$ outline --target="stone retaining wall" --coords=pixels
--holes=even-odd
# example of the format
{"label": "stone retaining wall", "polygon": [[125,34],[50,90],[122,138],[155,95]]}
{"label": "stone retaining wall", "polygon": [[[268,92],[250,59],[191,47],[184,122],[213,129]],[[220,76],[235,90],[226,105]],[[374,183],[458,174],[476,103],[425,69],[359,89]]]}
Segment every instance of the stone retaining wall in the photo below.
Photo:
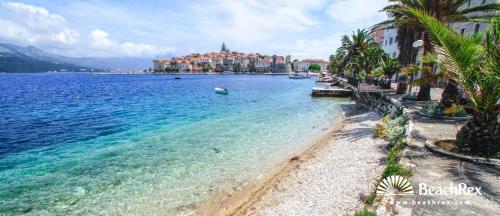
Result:
{"label": "stone retaining wall", "polygon": [[388,96],[381,92],[361,92],[356,88],[349,84],[348,84],[347,80],[341,78],[337,78],[338,86],[345,88],[351,89],[353,92],[352,96],[358,107],[375,112],[382,116],[389,115],[393,118],[400,115],[404,114],[404,108],[402,104],[397,100]]}

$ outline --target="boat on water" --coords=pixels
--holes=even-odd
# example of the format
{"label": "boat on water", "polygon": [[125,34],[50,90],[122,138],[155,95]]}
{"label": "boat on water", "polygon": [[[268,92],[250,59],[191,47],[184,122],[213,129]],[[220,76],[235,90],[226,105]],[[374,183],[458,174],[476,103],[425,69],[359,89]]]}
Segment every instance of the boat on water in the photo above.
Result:
{"label": "boat on water", "polygon": [[224,88],[221,88],[217,87],[213,90],[217,93],[220,94],[228,94],[228,90]]}
{"label": "boat on water", "polygon": [[173,79],[181,79],[181,77],[176,77]]}
{"label": "boat on water", "polygon": [[289,78],[292,79],[304,79],[308,78],[307,76],[299,74],[293,74],[289,75]]}

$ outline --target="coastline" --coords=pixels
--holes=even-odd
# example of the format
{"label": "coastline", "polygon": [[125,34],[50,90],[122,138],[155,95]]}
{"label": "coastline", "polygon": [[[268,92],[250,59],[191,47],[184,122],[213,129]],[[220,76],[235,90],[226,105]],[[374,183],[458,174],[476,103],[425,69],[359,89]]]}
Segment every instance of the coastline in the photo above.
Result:
{"label": "coastline", "polygon": [[[280,184],[297,185],[296,181],[297,177],[293,175],[301,172],[301,168],[307,163],[318,164],[318,160],[317,155],[322,153],[323,150],[340,139],[338,136],[348,127],[355,125],[359,125],[360,123],[351,121],[353,117],[359,117],[360,114],[355,111],[351,111],[347,117],[343,115],[342,120],[337,124],[328,129],[324,134],[313,141],[305,150],[274,168],[241,186],[235,188],[231,192],[220,190],[213,192],[207,201],[203,203],[192,212],[185,215],[250,215],[258,214],[257,211],[270,207],[276,204],[276,188],[280,188]],[[374,183],[369,186],[369,191],[373,189],[375,181],[382,171],[382,167],[375,171],[378,175],[369,178]],[[379,155],[383,157],[383,152]],[[282,191],[277,192],[282,194]],[[353,195],[358,197],[358,194]]]}

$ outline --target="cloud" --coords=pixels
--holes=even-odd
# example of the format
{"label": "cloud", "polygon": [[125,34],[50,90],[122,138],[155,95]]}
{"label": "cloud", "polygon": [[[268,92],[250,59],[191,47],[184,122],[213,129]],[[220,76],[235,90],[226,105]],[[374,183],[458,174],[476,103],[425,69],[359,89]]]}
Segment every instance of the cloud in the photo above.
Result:
{"label": "cloud", "polygon": [[63,44],[75,44],[80,36],[78,32],[72,29],[66,29],[56,34],[53,39]]}
{"label": "cloud", "polygon": [[28,29],[22,26],[8,20],[5,20],[0,18],[0,26],[2,26],[2,28],[0,31],[0,38],[9,39],[17,41],[26,41],[30,43],[34,43],[40,39],[34,35],[32,35]]}
{"label": "cloud", "polygon": [[197,25],[198,31],[202,34],[212,38],[230,38],[232,41],[240,43],[251,43],[273,39],[278,35],[296,32],[301,32],[313,27],[317,26],[321,23],[312,16],[311,11],[321,6],[325,2],[321,0],[299,1],[287,1],[283,0],[269,1],[246,0],[246,1],[219,0],[208,5],[204,4],[195,4],[192,8],[198,21]]}
{"label": "cloud", "polygon": [[26,42],[32,44],[73,44],[78,41],[79,35],[77,31],[68,27],[64,18],[60,15],[51,13],[44,8],[17,2],[0,2],[0,4],[6,11],[5,15],[1,16],[0,19],[3,28],[0,34],[1,37],[10,41],[21,42]]}
{"label": "cloud", "polygon": [[95,29],[90,33],[89,37],[91,40],[92,47],[98,51],[103,54],[105,53],[126,56],[151,56],[163,54],[175,51],[175,48],[157,46],[149,44],[141,43],[125,42],[120,44],[109,39],[109,34],[104,31],[99,29]]}
{"label": "cloud", "polygon": [[382,12],[379,12],[383,7],[387,5],[387,0],[337,0],[328,6],[327,12],[333,19],[343,24],[354,25],[362,27],[367,27],[372,25],[385,19],[386,15]]}
{"label": "cloud", "polygon": [[103,31],[104,30],[96,29],[91,32],[90,37],[92,40],[92,45],[94,48],[105,49],[106,49],[112,46],[115,46],[116,44],[108,38],[108,33]]}
{"label": "cloud", "polygon": [[230,49],[245,52],[259,52],[265,54],[293,55],[298,58],[320,57],[327,58],[329,54],[334,53],[340,42],[340,34],[350,34],[355,28],[365,28],[385,19],[385,14],[377,12],[387,4],[387,0],[276,0],[272,1],[260,0],[216,0],[209,2],[203,0],[164,2],[145,1],[140,3],[127,1],[96,0],[82,1],[41,1],[50,4],[50,11],[43,7],[17,2],[4,2],[0,2],[0,40],[26,45],[32,45],[64,55],[83,56],[152,56],[175,53],[181,55],[191,52],[201,52],[218,50],[222,41],[226,42]]}
{"label": "cloud", "polygon": [[174,48],[159,46],[143,43],[126,42],[122,43],[111,40],[107,32],[100,29],[96,29],[82,37],[80,32],[70,26],[66,19],[61,15],[49,12],[46,8],[18,2],[0,2],[0,11],[5,11],[5,13],[0,13],[0,25],[2,28],[0,31],[0,39],[10,42],[26,45],[34,45],[49,51],[58,51],[59,53],[80,56],[86,55],[89,56],[151,56],[161,54],[165,54],[174,50]]}

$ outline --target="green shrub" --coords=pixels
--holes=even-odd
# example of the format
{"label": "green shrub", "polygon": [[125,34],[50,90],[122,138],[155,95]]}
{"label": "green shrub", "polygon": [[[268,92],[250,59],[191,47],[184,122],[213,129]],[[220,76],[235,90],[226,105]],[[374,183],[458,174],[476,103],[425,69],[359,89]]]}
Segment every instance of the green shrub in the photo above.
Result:
{"label": "green shrub", "polygon": [[365,202],[366,204],[371,205],[374,203],[376,196],[376,192],[373,191],[366,199]]}
{"label": "green shrub", "polygon": [[392,164],[388,164],[384,171],[383,178],[390,176],[397,175],[404,176],[408,177],[412,175],[412,174],[411,170],[407,169],[400,164],[399,163],[396,163]]}
{"label": "green shrub", "polygon": [[360,212],[356,212],[355,216],[376,216],[376,213],[368,210],[364,210]]}

